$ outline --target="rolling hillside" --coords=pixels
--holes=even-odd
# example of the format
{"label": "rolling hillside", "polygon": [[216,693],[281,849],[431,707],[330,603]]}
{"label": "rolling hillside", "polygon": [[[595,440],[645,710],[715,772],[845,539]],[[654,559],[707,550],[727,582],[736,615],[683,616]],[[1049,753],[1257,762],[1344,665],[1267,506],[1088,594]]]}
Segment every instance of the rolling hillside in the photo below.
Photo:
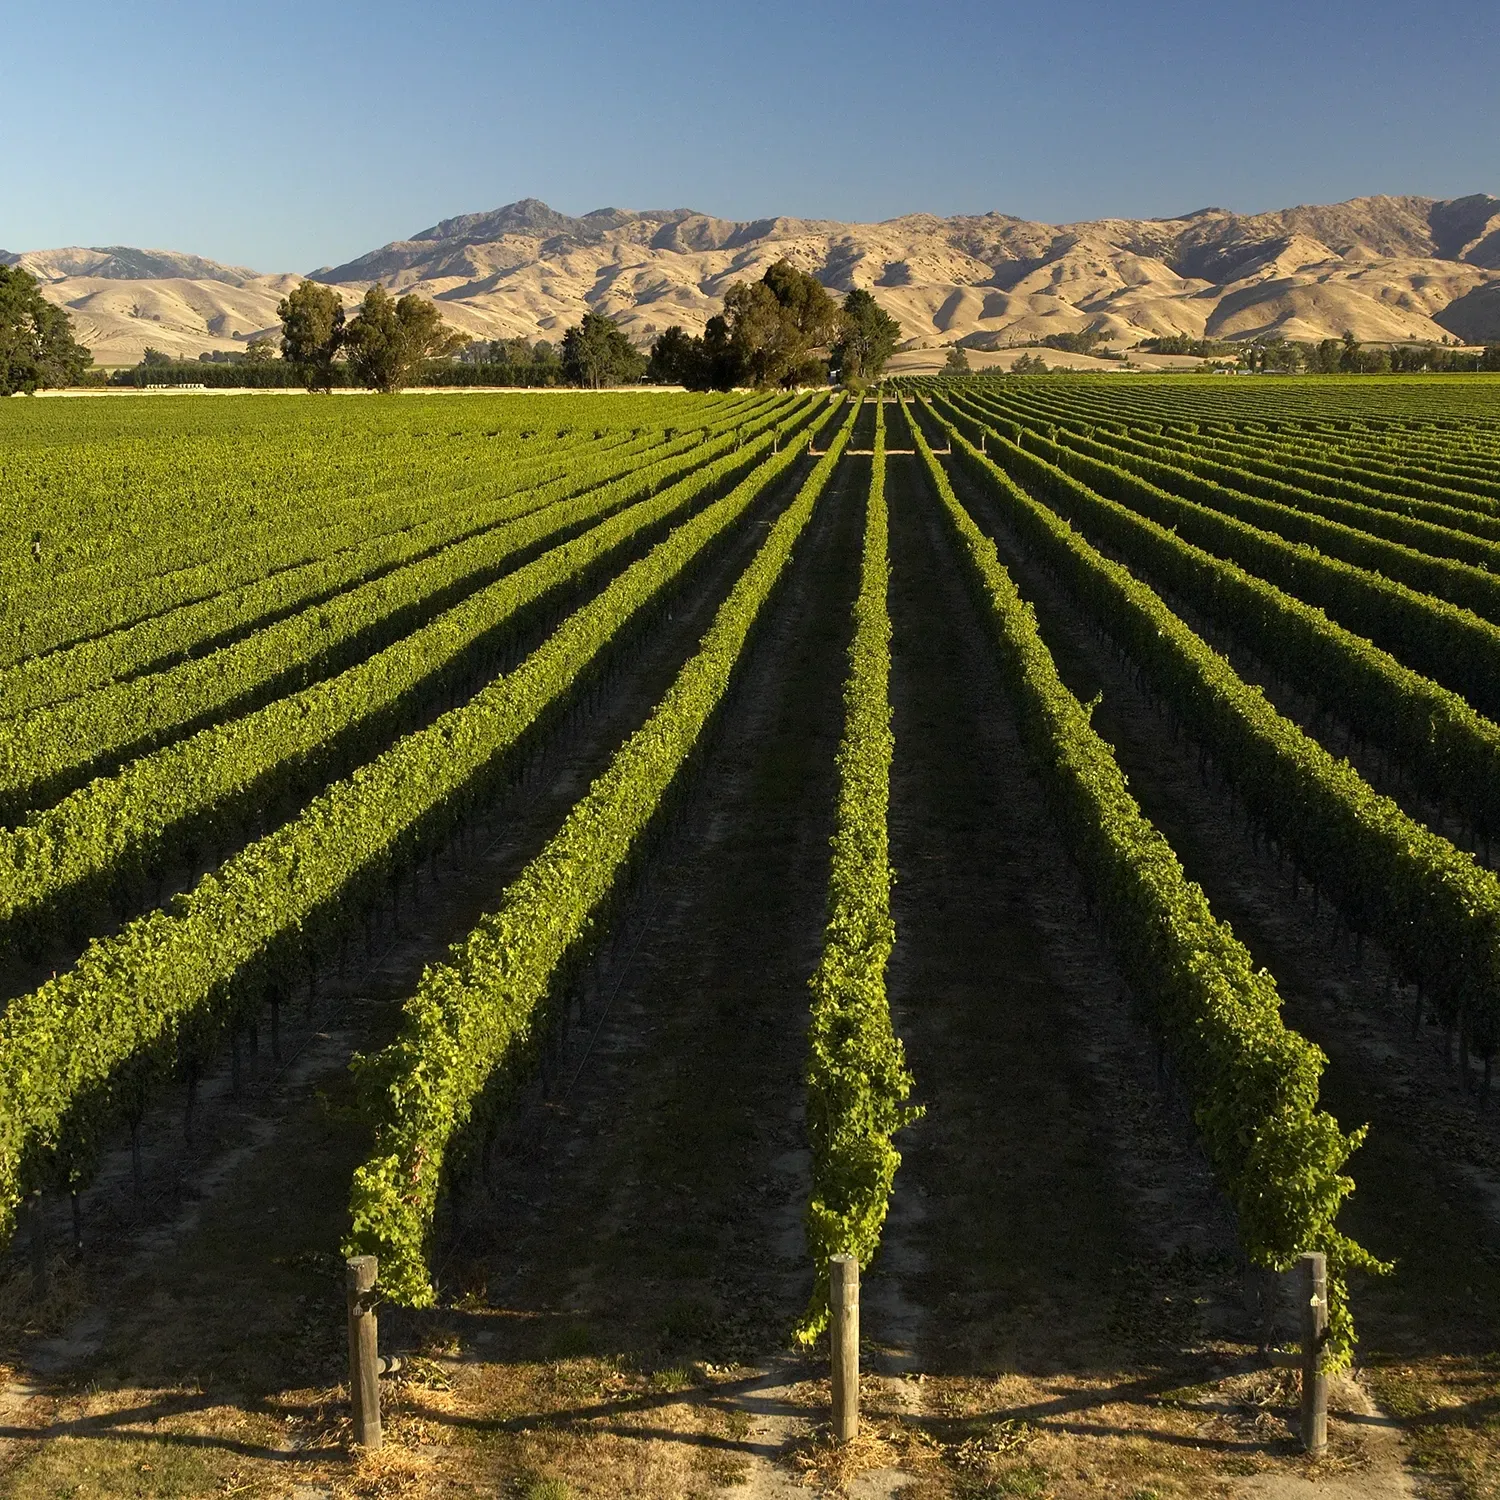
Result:
{"label": "rolling hillside", "polygon": [[[838,290],[866,286],[900,322],[914,349],[961,341],[975,348],[1001,347],[1040,335],[1099,327],[1123,344],[1169,332],[1243,339],[1274,332],[1302,340],[1353,333],[1365,341],[1457,338],[1467,343],[1500,337],[1500,198],[1478,194],[1453,200],[1381,196],[1246,216],[1215,207],[1159,221],[1111,219],[1053,226],[995,213],[944,218],[919,213],[869,225],[786,218],[731,222],[686,209],[565,215],[534,199],[448,220],[347,263],[310,273],[356,299],[374,280],[434,297],[453,324],[476,336],[558,337],[589,308],[611,314],[640,342],[675,322],[699,330],[734,280],[754,278],[783,255]],[[174,252],[109,247],[6,254],[41,278],[51,300],[67,306],[101,364],[132,362],[148,344],[181,355],[236,347],[276,325],[275,304],[297,277],[263,274]]]}

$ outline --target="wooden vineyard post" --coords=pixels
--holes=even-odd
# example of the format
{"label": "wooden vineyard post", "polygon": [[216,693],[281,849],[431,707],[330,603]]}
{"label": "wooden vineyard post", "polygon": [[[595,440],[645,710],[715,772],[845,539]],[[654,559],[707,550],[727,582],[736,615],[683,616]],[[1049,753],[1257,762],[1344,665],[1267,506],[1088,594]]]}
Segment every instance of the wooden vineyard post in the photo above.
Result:
{"label": "wooden vineyard post", "polygon": [[350,1390],[355,1442],[370,1451],[382,1447],[382,1431],[379,1400],[379,1372],[377,1322],[374,1306],[374,1291],[378,1268],[377,1257],[357,1256],[346,1261],[346,1278],[350,1364]]}
{"label": "wooden vineyard post", "polygon": [[857,1436],[859,1421],[859,1265],[856,1256],[837,1255],[830,1258],[830,1339],[834,1438],[840,1444],[852,1441]]}
{"label": "wooden vineyard post", "polygon": [[1304,1449],[1311,1454],[1321,1454],[1327,1445],[1327,1376],[1321,1364],[1328,1328],[1326,1258],[1323,1252],[1308,1252],[1299,1257],[1305,1275],[1301,1333],[1302,1355],[1300,1430]]}

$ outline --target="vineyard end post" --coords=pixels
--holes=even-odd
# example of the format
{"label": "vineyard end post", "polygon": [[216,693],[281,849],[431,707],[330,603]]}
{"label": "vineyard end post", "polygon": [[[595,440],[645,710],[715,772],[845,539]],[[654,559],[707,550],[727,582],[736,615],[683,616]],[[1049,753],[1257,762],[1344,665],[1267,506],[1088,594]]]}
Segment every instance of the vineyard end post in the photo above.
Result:
{"label": "vineyard end post", "polygon": [[378,1269],[377,1257],[355,1256],[346,1261],[346,1279],[350,1365],[350,1390],[355,1442],[368,1450],[379,1449],[383,1443],[379,1398],[379,1372],[377,1318],[374,1309],[374,1291]]}
{"label": "vineyard end post", "polygon": [[837,1255],[830,1258],[830,1330],[833,1424],[835,1440],[840,1443],[850,1442],[857,1436],[859,1421],[859,1262],[853,1255]]}
{"label": "vineyard end post", "polygon": [[1328,1320],[1326,1258],[1323,1252],[1308,1252],[1300,1257],[1304,1295],[1302,1313],[1302,1359],[1300,1428],[1303,1446],[1311,1455],[1323,1452],[1327,1443],[1327,1414],[1328,1378],[1323,1366],[1323,1352],[1327,1340]]}

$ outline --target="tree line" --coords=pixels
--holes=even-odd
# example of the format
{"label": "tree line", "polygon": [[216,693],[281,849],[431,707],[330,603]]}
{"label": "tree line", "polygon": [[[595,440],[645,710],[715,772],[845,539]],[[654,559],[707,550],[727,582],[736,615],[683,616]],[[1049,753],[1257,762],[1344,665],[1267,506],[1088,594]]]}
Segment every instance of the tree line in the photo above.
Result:
{"label": "tree line", "polygon": [[1468,350],[1436,344],[1365,345],[1347,330],[1341,339],[1328,338],[1315,342],[1290,340],[1276,334],[1244,342],[1174,335],[1146,339],[1135,347],[1149,353],[1192,355],[1204,359],[1235,358],[1241,367],[1256,373],[1372,374],[1500,372],[1500,344],[1491,344],[1480,350]]}
{"label": "tree line", "polygon": [[[558,343],[520,338],[476,340],[445,323],[435,302],[410,292],[397,297],[379,283],[370,287],[350,317],[337,289],[306,280],[278,304],[281,339],[263,335],[240,352],[214,352],[186,362],[148,348],[139,365],[110,377],[116,384],[301,385],[316,392],[354,386],[390,393],[414,384],[607,387],[644,381],[707,390],[739,387],[780,388],[836,382],[856,390],[878,380],[900,340],[900,327],[863,288],[836,300],[815,277],[782,258],[755,282],[735,282],[699,336],[673,324],[644,353],[610,316],[590,311]],[[1478,351],[1434,345],[1367,346],[1350,334],[1305,344],[1277,336],[1234,342],[1171,335],[1142,340],[1141,351],[1236,359],[1240,367],[1258,373],[1393,373],[1500,372],[1500,342]],[[76,338],[68,312],[43,300],[36,279],[18,267],[0,267],[0,395],[105,379]],[[1044,347],[1094,353],[1103,333],[1049,335]],[[1050,373],[1041,357],[1023,356],[1013,373]],[[951,351],[945,373],[965,373],[962,351]]]}
{"label": "tree line", "polygon": [[0,266],[0,396],[78,384],[92,365],[92,353],[74,338],[71,319],[66,310],[52,305],[41,296],[38,280],[20,267]]}
{"label": "tree line", "polygon": [[653,342],[645,378],[658,384],[680,384],[692,390],[727,390],[744,384],[764,388],[827,383],[831,379],[858,390],[879,377],[900,339],[899,324],[882,310],[868,291],[852,289],[839,305],[816,279],[783,259],[770,266],[757,283],[736,282],[726,293],[724,312],[708,319],[703,335],[691,336],[679,325],[671,326]]}
{"label": "tree line", "polygon": [[334,287],[306,280],[279,303],[280,345],[263,336],[242,352],[201,355],[197,361],[177,361],[149,348],[138,367],[115,374],[116,384],[303,385],[312,392],[356,385],[389,393],[416,384],[538,386],[569,384],[596,389],[645,381],[699,390],[825,384],[831,379],[857,389],[878,378],[899,340],[901,330],[867,291],[853,290],[839,303],[812,277],[783,259],[769,268],[758,282],[731,285],[721,314],[711,317],[703,335],[692,336],[676,324],[654,340],[648,356],[609,315],[589,311],[557,344],[520,338],[476,340],[447,326],[434,303],[411,292],[396,298],[380,284],[371,287],[351,318]]}
{"label": "tree line", "polygon": [[[351,316],[334,287],[306,280],[278,304],[281,338],[264,334],[239,351],[214,351],[189,362],[149,348],[138,365],[108,378],[125,385],[303,386],[320,392],[353,385],[390,393],[411,385],[600,386],[653,382],[700,390],[838,383],[859,390],[880,377],[900,338],[899,325],[861,288],[837,300],[811,275],[782,258],[755,282],[735,282],[700,336],[671,325],[643,352],[610,316],[590,311],[555,344],[545,339],[475,339],[446,325],[436,304],[411,292],[397,297],[378,282],[369,288]],[[1231,341],[1168,334],[1141,341],[1140,351],[1227,359],[1254,373],[1382,374],[1500,372],[1500,342],[1475,351],[1435,344],[1365,345],[1348,332],[1342,338],[1300,343],[1277,336]],[[0,267],[0,395],[106,381],[87,348],[76,339],[68,311],[44,300],[37,279],[20,267]],[[1096,352],[1104,333],[1051,335],[1039,344],[1072,352]],[[1040,356],[1022,356],[1012,373],[1051,373]],[[968,361],[956,346],[943,373],[966,374]]]}
{"label": "tree line", "polygon": [[1500,372],[1500,343],[1491,343],[1482,350],[1465,350],[1433,344],[1378,346],[1364,345],[1349,331],[1340,339],[1327,338],[1316,343],[1297,343],[1279,337],[1253,341],[1240,355],[1241,364],[1252,371],[1264,373],[1371,374]]}
{"label": "tree line", "polygon": [[[1318,342],[1296,342],[1277,336],[1246,341],[1196,339],[1186,335],[1158,336],[1143,341],[1134,348],[1147,353],[1191,355],[1207,361],[1234,362],[1239,369],[1262,374],[1363,374],[1500,373],[1500,343],[1492,343],[1481,349],[1464,349],[1434,344],[1366,346],[1347,332],[1342,339],[1329,338]],[[978,372],[982,376],[1000,378],[1011,375],[1076,374],[1065,366],[1049,367],[1041,355],[1023,354],[1006,370],[995,366]],[[951,346],[942,374],[960,376],[971,373],[962,346]],[[1053,335],[1040,345],[1080,353],[1067,341],[1072,335]]]}
{"label": "tree line", "polygon": [[[840,382],[856,390],[879,378],[900,337],[900,328],[867,291],[853,290],[838,302],[815,278],[782,258],[756,282],[735,282],[701,336],[670,326],[644,353],[610,316],[589,311],[555,346],[546,340],[475,340],[445,323],[435,302],[412,293],[396,296],[379,283],[371,286],[350,316],[337,289],[308,279],[279,302],[280,338],[263,335],[238,352],[217,351],[186,361],[149,347],[136,367],[116,372],[110,382],[123,385],[304,386],[312,392],[356,385],[388,394],[414,384],[576,385],[594,388],[647,381],[703,390],[749,385],[764,388]],[[79,384],[91,374],[92,354],[75,338],[69,312],[44,301],[36,279],[18,267],[0,267],[0,394]]]}
{"label": "tree line", "polygon": [[[371,286],[351,317],[339,293],[331,286],[306,280],[279,303],[280,337],[264,335],[249,342],[243,351],[211,351],[188,361],[148,348],[137,366],[115,372],[111,382],[119,385],[194,384],[229,387],[304,387],[310,391],[329,392],[336,388],[362,388],[389,393],[414,385],[499,385],[540,386],[596,383],[588,357],[590,340],[580,338],[580,329],[571,329],[558,349],[544,339],[530,345],[525,339],[476,340],[444,323],[436,303],[412,293],[396,297],[381,284]],[[639,378],[646,361],[611,321],[603,320],[636,360],[628,378]]]}

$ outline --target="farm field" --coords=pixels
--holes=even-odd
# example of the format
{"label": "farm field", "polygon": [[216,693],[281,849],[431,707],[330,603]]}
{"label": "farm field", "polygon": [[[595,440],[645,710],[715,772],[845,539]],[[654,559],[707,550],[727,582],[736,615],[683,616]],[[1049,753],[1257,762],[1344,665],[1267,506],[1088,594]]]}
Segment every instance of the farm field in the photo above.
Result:
{"label": "farm field", "polygon": [[[1242,380],[1114,376],[893,380],[881,400],[801,393],[406,396],[399,400],[168,398],[0,403],[0,1402],[0,1489],[12,1496],[606,1496],[1488,1496],[1500,1493],[1500,712],[1500,385],[1483,377]],[[1303,1250],[1327,1253],[1332,1295],[1330,1447],[1319,1459],[1299,1451],[1296,1376],[1267,1353],[1298,1339],[1292,1265]],[[343,1258],[378,1255],[386,1447],[351,1446]],[[827,1260],[846,1250],[863,1260],[863,1435],[840,1449],[828,1432]]]}

